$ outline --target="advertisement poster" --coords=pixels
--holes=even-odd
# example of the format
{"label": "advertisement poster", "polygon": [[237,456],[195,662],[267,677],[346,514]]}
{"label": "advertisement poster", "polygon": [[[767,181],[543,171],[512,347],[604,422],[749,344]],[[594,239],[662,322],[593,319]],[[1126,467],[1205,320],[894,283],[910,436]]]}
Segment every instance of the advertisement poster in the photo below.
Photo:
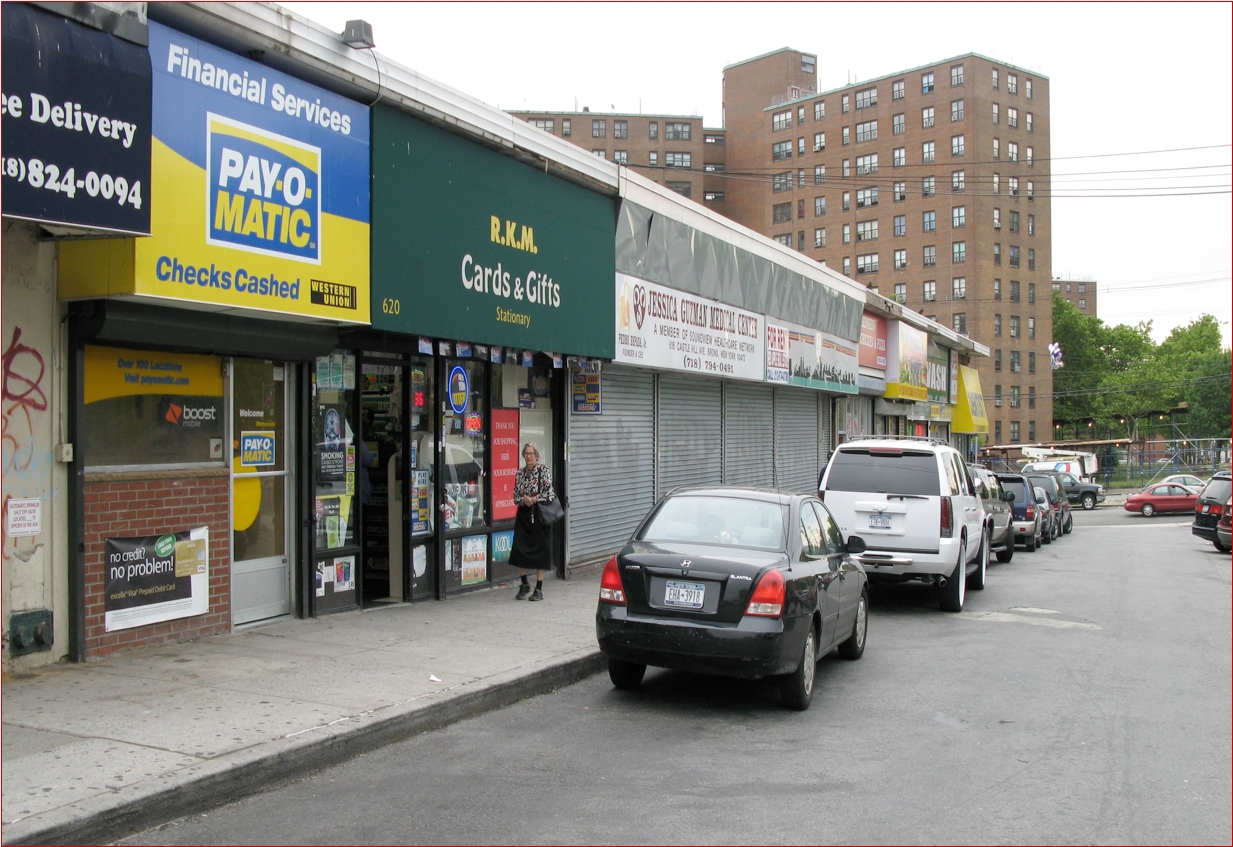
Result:
{"label": "advertisement poster", "polygon": [[142,46],[26,4],[3,4],[3,58],[4,104],[2,125],[4,169],[3,214],[31,220],[104,229],[119,233],[146,234],[150,233],[151,147],[151,70],[148,52]]}
{"label": "advertisement poster", "polygon": [[864,313],[862,317],[860,341],[860,366],[882,370],[886,370],[888,366],[887,338],[888,334],[888,323],[885,317]]}
{"label": "advertisement poster", "polygon": [[425,470],[413,470],[412,475],[412,534],[419,534],[430,532],[430,509],[429,472]]}
{"label": "advertisement poster", "polygon": [[520,461],[519,438],[519,409],[493,409],[491,413],[492,433],[492,457],[491,461],[493,510],[493,519],[497,521],[512,519],[516,516],[517,508],[513,495],[515,477]]}
{"label": "advertisement poster", "polygon": [[887,377],[888,383],[884,397],[918,401],[928,400],[927,376],[928,372],[927,352],[928,348],[928,335],[923,331],[910,326],[900,321],[893,321],[888,328],[888,347],[890,351]]}
{"label": "advertisement poster", "polygon": [[950,363],[949,349],[930,341],[928,345],[927,362],[927,388],[929,401],[945,403],[949,401],[951,376],[949,371]]}
{"label": "advertisement poster", "polygon": [[766,377],[768,382],[786,384],[828,391],[857,394],[858,349],[856,345],[825,333],[802,326],[791,324],[781,326],[767,324]]}
{"label": "advertisement poster", "polygon": [[105,244],[74,246],[61,257],[64,279],[62,298],[130,294],[192,302],[257,314],[294,315],[362,325],[370,321],[370,118],[367,106],[150,20],[148,60],[153,71],[150,184],[142,199],[151,206],[150,236],[125,243],[127,278],[91,273],[91,268],[122,247]]}
{"label": "advertisement poster", "polygon": [[765,344],[762,331],[763,316],[681,291],[618,273],[616,277],[616,361],[628,364],[763,382],[765,378]]}
{"label": "advertisement poster", "polygon": [[587,362],[571,367],[571,380],[572,414],[577,415],[602,415],[601,390],[601,362]]}
{"label": "advertisement poster", "polygon": [[484,535],[461,538],[461,560],[462,574],[461,581],[462,585],[471,585],[484,582],[487,578],[487,539]]}
{"label": "advertisement poster", "polygon": [[333,562],[334,576],[334,592],[351,591],[355,589],[355,556],[335,558]]}
{"label": "advertisement poster", "polygon": [[110,632],[206,613],[209,609],[209,531],[207,526],[187,531],[142,537],[105,539],[105,631]]}
{"label": "advertisement poster", "polygon": [[514,532],[512,531],[493,533],[492,538],[492,547],[493,553],[492,558],[494,564],[503,564],[508,563],[512,552],[512,548]]}

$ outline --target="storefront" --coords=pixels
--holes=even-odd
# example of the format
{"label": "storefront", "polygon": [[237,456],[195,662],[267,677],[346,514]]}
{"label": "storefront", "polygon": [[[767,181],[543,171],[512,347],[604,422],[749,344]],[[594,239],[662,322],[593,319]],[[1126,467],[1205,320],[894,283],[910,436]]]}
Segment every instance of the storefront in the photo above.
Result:
{"label": "storefront", "polygon": [[888,321],[887,334],[887,383],[884,397],[874,403],[874,412],[878,419],[878,430],[884,434],[919,436],[929,436],[929,425],[915,419],[915,403],[928,401],[928,358],[929,338],[927,333],[900,320]]}
{"label": "storefront", "polygon": [[[843,435],[845,441],[871,434],[902,434],[900,419],[905,412],[882,398],[887,389],[888,345],[888,318],[866,311],[862,316],[859,355],[858,397],[845,404],[843,419],[845,423]],[[846,429],[851,426],[851,435]]]}
{"label": "storefront", "polygon": [[970,461],[975,461],[982,445],[988,442],[989,426],[978,373],[975,368],[959,365],[957,369],[956,389],[960,400],[956,405],[951,428],[951,444]]}
{"label": "storefront", "polygon": [[[319,611],[450,595],[517,576],[509,563],[516,510],[512,492],[523,443],[536,443],[559,494],[569,493],[565,473],[570,364],[613,357],[613,199],[563,180],[434,125],[380,105],[373,110],[373,329],[346,333],[337,350],[318,360],[312,377],[314,557],[314,608]],[[566,521],[553,530],[558,572],[565,570]]]}
{"label": "storefront", "polygon": [[318,358],[336,347],[340,327],[369,322],[369,108],[151,21],[148,48],[153,72],[151,175],[144,184],[128,184],[126,203],[150,209],[150,238],[64,242],[59,247],[58,296],[69,303],[70,382],[75,409],[69,416],[69,440],[78,447],[73,467],[79,546],[69,574],[82,587],[77,612],[83,658],[126,647],[225,631],[231,627],[312,610],[300,552],[308,546],[313,515],[305,470],[314,432],[310,405]]}

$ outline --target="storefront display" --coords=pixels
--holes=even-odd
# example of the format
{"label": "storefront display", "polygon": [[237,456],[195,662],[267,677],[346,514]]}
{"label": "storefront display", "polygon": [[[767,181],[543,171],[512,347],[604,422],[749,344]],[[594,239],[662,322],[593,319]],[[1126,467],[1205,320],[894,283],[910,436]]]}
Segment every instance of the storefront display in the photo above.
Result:
{"label": "storefront display", "polygon": [[[356,359],[352,353],[337,351],[327,356],[317,358],[312,376],[312,450],[314,550],[320,553],[353,547],[356,542],[357,459],[356,428],[353,418],[356,407]],[[354,605],[354,596],[346,596],[355,589],[339,583],[327,574],[324,583],[325,592],[318,610]],[[318,559],[318,567],[329,567],[331,559]]]}

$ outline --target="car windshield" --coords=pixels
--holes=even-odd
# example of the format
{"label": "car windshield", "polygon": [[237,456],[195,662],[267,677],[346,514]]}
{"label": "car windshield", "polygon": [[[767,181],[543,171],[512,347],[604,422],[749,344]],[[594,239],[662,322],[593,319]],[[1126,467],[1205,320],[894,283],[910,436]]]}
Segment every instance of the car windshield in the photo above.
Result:
{"label": "car windshield", "polygon": [[1213,478],[1202,491],[1201,499],[1223,503],[1228,499],[1233,488],[1233,483],[1230,479],[1218,478]]}
{"label": "car windshield", "polygon": [[1031,476],[1030,478],[1034,485],[1045,489],[1051,499],[1058,494],[1058,487],[1055,479],[1049,476]]}
{"label": "car windshield", "polygon": [[825,484],[827,490],[934,496],[941,494],[937,459],[933,452],[907,451],[900,453],[871,452],[867,449],[852,449],[835,452]]}
{"label": "car windshield", "polygon": [[1001,484],[1004,490],[1014,492],[1017,502],[1026,499],[1026,487],[1023,481],[1011,479],[1001,479]]}
{"label": "car windshield", "polygon": [[639,536],[639,540],[650,541],[714,544],[765,549],[783,549],[786,507],[774,502],[710,495],[681,495],[671,497],[664,503]]}

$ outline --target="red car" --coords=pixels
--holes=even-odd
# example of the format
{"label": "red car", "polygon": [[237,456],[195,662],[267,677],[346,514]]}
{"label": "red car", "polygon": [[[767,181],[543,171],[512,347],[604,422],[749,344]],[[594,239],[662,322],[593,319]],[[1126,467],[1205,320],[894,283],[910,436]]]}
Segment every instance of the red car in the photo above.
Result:
{"label": "red car", "polygon": [[1128,511],[1141,513],[1145,517],[1151,517],[1157,513],[1172,512],[1193,512],[1198,495],[1193,489],[1174,483],[1163,483],[1150,486],[1140,493],[1129,496],[1123,507]]}

